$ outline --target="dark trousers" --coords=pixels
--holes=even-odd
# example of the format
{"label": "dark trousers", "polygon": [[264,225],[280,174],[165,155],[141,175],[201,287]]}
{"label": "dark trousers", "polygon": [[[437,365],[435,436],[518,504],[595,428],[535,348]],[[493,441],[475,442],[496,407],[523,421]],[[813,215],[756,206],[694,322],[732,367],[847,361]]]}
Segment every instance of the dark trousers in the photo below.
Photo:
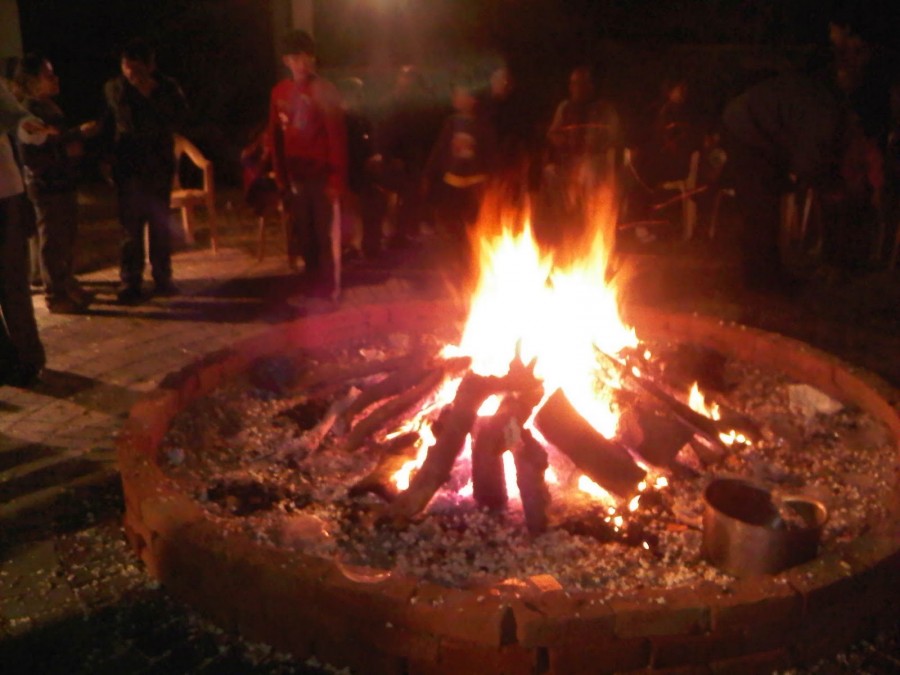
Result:
{"label": "dark trousers", "polygon": [[39,236],[40,246],[41,269],[46,297],[51,298],[65,296],[68,288],[75,283],[73,278],[74,252],[77,230],[77,197],[74,190],[55,194],[30,194],[35,211]]}
{"label": "dark trousers", "polygon": [[437,186],[435,197],[436,202],[435,211],[435,217],[438,224],[449,235],[457,241],[463,243],[467,241],[468,230],[477,220],[478,215],[484,190],[482,185],[477,185],[461,188],[454,187],[443,182]]}
{"label": "dark trousers", "polygon": [[143,229],[147,224],[149,235],[149,257],[154,281],[158,284],[166,284],[172,280],[171,253],[170,204],[171,188],[147,183],[130,177],[118,183],[118,197],[119,219],[124,231],[124,237],[121,248],[120,279],[128,286],[139,288],[142,282],[145,255]]}
{"label": "dark trousers", "polygon": [[28,236],[23,216],[25,208],[31,208],[24,194],[0,200],[0,312],[2,319],[0,334],[0,371],[20,364],[40,369],[45,365],[46,357],[37,329],[29,284]]}
{"label": "dark trousers", "polygon": [[285,198],[285,209],[288,215],[290,227],[289,231],[288,254],[292,258],[300,256],[304,259],[306,276],[313,285],[329,289],[334,285],[334,264],[331,233],[333,213],[332,205],[325,191],[325,183],[321,181],[297,181],[292,183],[291,190]]}
{"label": "dark trousers", "polygon": [[378,256],[382,252],[383,224],[387,211],[387,195],[372,181],[366,181],[361,187],[358,194],[359,207],[362,226],[362,249],[364,254],[370,258]]}
{"label": "dark trousers", "polygon": [[776,287],[788,280],[789,276],[782,263],[779,242],[781,222],[781,196],[787,184],[787,174],[755,150],[733,143],[728,150],[736,196],[736,202],[741,218],[739,241],[742,255],[742,271],[745,284],[752,288],[767,288]]}
{"label": "dark trousers", "polygon": [[383,170],[378,179],[380,185],[386,190],[396,195],[397,201],[395,217],[396,227],[394,237],[401,240],[418,236],[420,222],[425,219],[426,211],[421,192],[421,178],[418,172],[390,166]]}

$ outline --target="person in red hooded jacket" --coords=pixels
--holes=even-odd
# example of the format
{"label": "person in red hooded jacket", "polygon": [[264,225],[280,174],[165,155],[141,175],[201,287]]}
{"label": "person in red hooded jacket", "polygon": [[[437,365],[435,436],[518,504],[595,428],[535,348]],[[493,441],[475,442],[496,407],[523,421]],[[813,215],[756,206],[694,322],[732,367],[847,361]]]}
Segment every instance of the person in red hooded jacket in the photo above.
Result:
{"label": "person in red hooded jacket", "polygon": [[291,266],[295,268],[298,255],[303,258],[307,277],[313,291],[328,293],[334,289],[335,277],[331,229],[334,204],[345,190],[347,163],[346,132],[338,91],[331,83],[317,75],[315,67],[315,43],[308,33],[297,30],[286,34],[283,44],[282,59],[291,76],[275,85],[271,93],[268,128],[275,179],[283,198],[290,225],[288,255]]}

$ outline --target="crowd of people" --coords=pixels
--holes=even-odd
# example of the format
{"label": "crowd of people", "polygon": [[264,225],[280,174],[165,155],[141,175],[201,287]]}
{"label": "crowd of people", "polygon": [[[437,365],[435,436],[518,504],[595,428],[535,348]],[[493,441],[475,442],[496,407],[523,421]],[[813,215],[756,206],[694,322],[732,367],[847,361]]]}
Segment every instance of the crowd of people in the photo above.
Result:
{"label": "crowd of people", "polygon": [[[878,61],[879,51],[852,25],[832,24],[832,57],[819,67],[766,79],[729,102],[720,118],[703,122],[692,110],[688,78],[668,80],[637,124],[625,125],[615,100],[599,95],[591,67],[579,65],[569,73],[568,94],[548,120],[535,119],[531,96],[520,92],[512,72],[502,63],[484,73],[465,68],[453,73],[447,108],[416,66],[401,67],[386,98],[371,106],[363,80],[351,76],[334,84],[316,71],[316,45],[308,32],[290,31],[282,42],[282,62],[289,76],[271,89],[268,118],[241,155],[246,200],[258,215],[280,209],[287,221],[289,267],[307,280],[308,293],[335,297],[340,287],[340,259],[348,253],[344,222],[358,222],[352,244],[357,255],[378,259],[386,247],[414,247],[424,228],[438,233],[451,258],[466,263],[469,234],[487,191],[531,212],[536,237],[552,248],[583,227],[586,202],[599,186],[615,184],[626,207],[620,214],[625,221],[646,221],[661,188],[695,169],[704,200],[726,184],[735,188],[746,283],[759,288],[782,287],[790,275],[779,253],[780,199],[786,191],[815,188],[826,225],[825,253],[837,264],[859,263],[863,218],[896,227],[900,90]],[[178,84],[158,70],[152,47],[137,39],[122,49],[119,73],[104,86],[105,113],[99,120],[72,126],[56,101],[60,83],[48,58],[32,53],[21,59],[0,92],[0,286],[0,382],[26,385],[37,377],[46,361],[35,324],[29,285],[29,236],[36,242],[36,270],[49,312],[86,312],[95,298],[76,281],[73,260],[78,220],[76,192],[85,143],[94,138],[105,147],[123,233],[117,302],[133,305],[147,298],[143,285],[145,253],[149,254],[153,295],[177,295],[171,262],[170,197],[175,174],[174,135],[183,127],[188,105]],[[620,222],[622,233],[633,223]]]}

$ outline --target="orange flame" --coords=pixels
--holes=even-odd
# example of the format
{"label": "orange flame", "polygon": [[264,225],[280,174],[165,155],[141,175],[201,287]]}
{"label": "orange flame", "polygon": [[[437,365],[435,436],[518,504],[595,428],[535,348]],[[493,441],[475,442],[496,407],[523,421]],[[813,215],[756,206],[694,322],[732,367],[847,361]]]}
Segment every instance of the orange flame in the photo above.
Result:
{"label": "orange flame", "polygon": [[[474,239],[479,270],[465,327],[459,345],[445,349],[445,353],[472,357],[472,370],[483,375],[504,375],[517,355],[526,363],[535,362],[535,375],[543,380],[548,395],[561,387],[572,404],[604,437],[614,437],[619,419],[612,400],[612,386],[597,359],[597,348],[611,355],[638,344],[633,328],[626,326],[620,317],[617,289],[610,279],[612,246],[615,224],[614,204],[611,191],[600,193],[591,204],[590,225],[583,236],[552,253],[541,248],[533,235],[528,214],[495,208],[488,218],[484,208]],[[578,482],[580,489],[613,506],[617,501],[584,475]],[[508,493],[514,500],[518,493],[513,457],[508,451],[503,456]],[[424,460],[424,452],[394,477],[399,488],[408,485],[409,476]],[[434,399],[445,404],[452,401],[459,380]],[[488,399],[478,415],[494,414],[500,399]],[[546,474],[548,483],[558,483],[556,472],[551,467]],[[423,440],[423,448],[433,444]],[[472,490],[469,484],[462,491]]]}

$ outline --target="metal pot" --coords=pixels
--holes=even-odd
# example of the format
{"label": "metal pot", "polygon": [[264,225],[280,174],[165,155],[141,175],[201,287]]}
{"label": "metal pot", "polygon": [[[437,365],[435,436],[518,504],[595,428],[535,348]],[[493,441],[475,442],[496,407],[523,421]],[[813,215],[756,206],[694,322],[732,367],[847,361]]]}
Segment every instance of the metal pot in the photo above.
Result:
{"label": "metal pot", "polygon": [[718,478],[711,481],[704,492],[703,543],[704,554],[714,565],[727,572],[740,577],[776,573],[816,557],[822,528],[828,517],[827,508],[819,501],[798,495],[775,495],[765,487],[746,480],[734,478]]}

